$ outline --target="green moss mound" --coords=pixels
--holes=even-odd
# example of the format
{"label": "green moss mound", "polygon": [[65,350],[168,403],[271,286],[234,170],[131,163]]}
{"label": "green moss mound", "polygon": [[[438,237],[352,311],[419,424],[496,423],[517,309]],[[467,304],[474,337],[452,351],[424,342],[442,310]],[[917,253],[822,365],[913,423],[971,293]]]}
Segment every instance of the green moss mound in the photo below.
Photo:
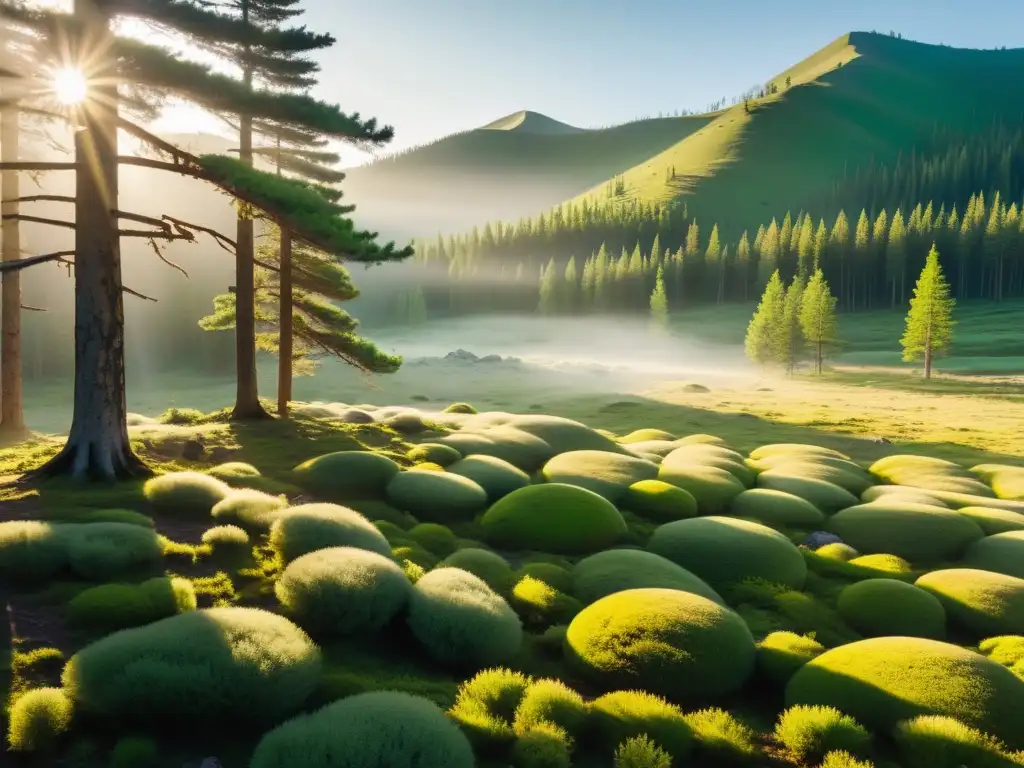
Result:
{"label": "green moss mound", "polygon": [[213,518],[219,522],[237,525],[248,530],[259,531],[268,530],[278,512],[288,506],[285,498],[250,489],[233,490],[229,495],[214,505],[211,511]]}
{"label": "green moss mound", "polygon": [[202,534],[201,541],[203,545],[209,546],[215,555],[236,555],[248,553],[252,545],[249,534],[242,528],[234,525],[219,525],[208,529]]}
{"label": "green moss mound", "polygon": [[675,468],[663,466],[659,470],[657,479],[684,489],[695,498],[700,514],[705,515],[719,514],[727,510],[733,499],[746,489],[742,482],[729,472],[713,467],[691,465]]}
{"label": "green moss mound", "polygon": [[916,563],[941,561],[958,558],[971,543],[984,536],[983,532],[973,521],[947,509],[905,502],[876,501],[851,507],[834,515],[829,522],[829,529],[859,551],[868,554],[885,553],[899,556]]}
{"label": "green moss mound", "polygon": [[782,444],[771,444],[759,447],[749,454],[751,459],[757,461],[778,456],[784,456],[788,458],[816,458],[820,457],[850,460],[848,456],[835,450],[811,444],[795,444],[786,443]]}
{"label": "green moss mound", "polygon": [[529,549],[562,554],[584,554],[610,547],[626,533],[626,524],[618,510],[606,499],[591,491],[571,485],[551,483],[522,488],[497,501],[482,517],[481,524],[489,541],[499,546],[511,549]]}
{"label": "green moss mound", "polygon": [[889,501],[906,501],[937,506],[950,506],[938,498],[938,494],[909,486],[875,485],[865,491],[861,494],[861,502],[868,503],[883,499]]}
{"label": "green moss mound", "polygon": [[387,625],[407,604],[412,587],[402,570],[393,560],[376,553],[349,547],[338,547],[318,550],[299,557],[287,566],[275,584],[275,593],[279,601],[298,624],[311,632],[329,634],[373,633]]}
{"label": "green moss mound", "polygon": [[677,438],[673,434],[663,430],[650,428],[636,430],[619,439],[618,442],[627,445],[638,443],[654,441],[675,441]]}
{"label": "green moss mound", "polygon": [[757,487],[765,489],[786,492],[806,500],[826,514],[831,514],[859,503],[858,497],[841,487],[825,480],[788,474],[781,469],[762,472],[757,478]]}
{"label": "green moss mound", "polygon": [[62,674],[63,687],[84,712],[119,722],[143,722],[155,725],[171,720],[203,727],[233,721],[269,724],[299,708],[319,682],[321,669],[320,653],[306,634],[287,619],[259,609],[233,607],[191,611],[141,627],[114,633],[82,649],[70,659]]}
{"label": "green moss mound", "polygon": [[1024,531],[1016,530],[988,536],[971,544],[964,554],[963,563],[972,568],[985,570],[1024,579]]}
{"label": "green moss mound", "polygon": [[419,523],[404,534],[405,536],[438,557],[443,558],[455,552],[458,548],[458,541],[456,536],[448,527],[435,523]]}
{"label": "green moss mound", "polygon": [[[738,460],[713,455],[703,456],[690,456],[687,447],[677,449],[661,460],[660,465],[667,472],[683,472],[695,468],[713,468],[728,472],[742,484],[744,488],[752,487],[756,480],[756,472],[744,464],[742,458]],[[711,448],[717,450],[726,450],[711,446],[690,446],[694,448]]]}
{"label": "green moss mound", "polygon": [[482,671],[460,685],[455,703],[447,714],[458,723],[473,745],[484,755],[511,743],[516,735],[512,725],[516,711],[531,681],[521,672],[500,668],[495,668]]}
{"label": "green moss mound", "polygon": [[787,462],[773,462],[774,466],[767,471],[781,475],[811,479],[826,482],[839,487],[858,497],[866,490],[874,485],[872,478],[863,470],[840,467],[820,463],[810,460],[795,460]]}
{"label": "green moss mound", "polygon": [[266,734],[259,743],[251,759],[250,768],[418,768],[475,768],[474,754],[468,740],[454,723],[432,701],[405,693],[390,691],[373,691],[344,698],[313,713],[292,719]]}
{"label": "green moss mound", "polygon": [[493,502],[520,488],[530,485],[530,476],[509,462],[493,456],[474,455],[458,461],[447,468],[450,473],[463,476],[478,484],[486,493],[489,500]]}
{"label": "green moss mound", "polygon": [[931,457],[912,455],[892,455],[876,461],[869,469],[872,474],[881,480],[892,485],[900,485],[923,488],[927,490],[944,491],[967,494],[983,497],[991,497],[995,495],[989,486],[974,477],[960,465],[944,460]]}
{"label": "green moss mound", "polygon": [[386,488],[388,501],[397,508],[407,511],[422,519],[444,523],[468,520],[487,505],[487,493],[476,483],[466,477],[445,472],[405,472],[395,475]]}
{"label": "green moss mound", "polygon": [[840,616],[853,628],[866,637],[902,636],[944,639],[946,626],[945,611],[940,601],[926,590],[894,579],[868,579],[845,587],[838,597],[837,608]]}
{"label": "green moss mound", "polygon": [[838,750],[857,755],[864,756],[870,752],[872,735],[851,717],[832,707],[806,706],[797,705],[781,713],[774,731],[775,739],[784,746],[791,757],[801,764],[814,764],[820,762],[827,753]]}
{"label": "green moss mound", "polygon": [[279,513],[270,528],[269,545],[287,562],[313,551],[333,547],[346,546],[359,548],[387,556],[391,555],[391,547],[384,535],[367,519],[353,510],[338,505],[322,503],[302,505],[288,508]]}
{"label": "green moss mound", "polygon": [[682,766],[691,753],[693,745],[693,735],[681,709],[658,696],[642,691],[615,691],[603,695],[591,702],[591,722],[590,735],[608,752],[630,738],[646,735]]}
{"label": "green moss mound", "polygon": [[825,519],[824,513],[809,501],[789,493],[761,488],[756,488],[745,491],[733,499],[728,512],[732,516],[755,519],[771,527],[792,527],[800,529],[809,529],[822,525]]}
{"label": "green moss mound", "polygon": [[486,583],[492,590],[502,595],[508,594],[517,579],[511,567],[504,558],[497,554],[488,550],[477,548],[465,548],[454,552],[439,563],[437,567],[449,567],[462,569],[476,576]]}
{"label": "green moss mound", "polygon": [[895,555],[885,554],[861,555],[848,561],[851,566],[878,572],[880,574],[890,573],[896,575],[905,575],[913,572],[911,564],[906,560]]}
{"label": "green moss mound", "polygon": [[408,459],[415,464],[427,462],[434,463],[443,467],[448,467],[462,459],[462,454],[453,447],[438,443],[423,443],[410,450],[407,455]]}
{"label": "green moss mound", "polygon": [[677,441],[679,445],[704,444],[719,445],[727,448],[729,443],[722,438],[717,436],[701,433],[684,436]]}
{"label": "green moss mound", "polygon": [[848,562],[858,557],[860,553],[854,548],[847,544],[837,542],[835,543],[827,544],[815,550],[815,554],[821,557],[838,560],[844,562]]}
{"label": "green moss mound", "polygon": [[208,516],[214,506],[232,492],[231,486],[215,477],[200,472],[175,472],[148,479],[143,487],[143,493],[155,512],[162,514],[184,516]]}
{"label": "green moss mound", "polygon": [[683,567],[717,588],[754,578],[798,588],[803,586],[807,573],[805,560],[795,545],[778,531],[756,523],[727,517],[703,517],[669,523],[657,528],[648,542],[647,549]]}
{"label": "green moss mound", "polygon": [[66,523],[80,523],[111,522],[131,524],[147,528],[154,528],[154,522],[150,517],[130,509],[123,509],[113,508],[92,510],[80,513],[71,518],[60,520]]}
{"label": "green moss mound", "polygon": [[60,688],[38,688],[26,692],[15,700],[9,709],[7,741],[12,751],[34,752],[52,755],[62,735],[70,729],[74,710],[74,704]]}
{"label": "green moss mound", "polygon": [[530,576],[523,576],[514,586],[511,593],[511,605],[527,625],[537,628],[546,628],[554,624],[565,625],[584,607],[575,597],[565,594],[542,581]]}
{"label": "green moss mound", "polygon": [[1015,531],[1024,531],[1024,515],[1011,511],[982,507],[969,506],[958,509],[957,513],[972,520],[980,527],[986,536]]}
{"label": "green moss mound", "polygon": [[207,471],[207,474],[229,482],[234,479],[242,477],[257,477],[261,474],[255,466],[241,461],[235,461],[218,464]]}
{"label": "green moss mound", "polygon": [[754,640],[742,619],[732,611],[703,597],[672,589],[635,589],[609,595],[587,607],[572,620],[566,635],[567,660],[577,672],[601,687],[629,688],[637,687],[678,700],[703,701],[726,695],[740,688],[753,671],[755,660]]}
{"label": "green moss mound", "polygon": [[505,425],[538,437],[551,446],[555,455],[575,451],[590,450],[617,453],[625,453],[625,449],[613,440],[579,422],[556,416],[527,414],[515,416]]}
{"label": "green moss mound", "polygon": [[1001,499],[1024,501],[1024,468],[1015,466],[994,464],[976,465],[969,470],[972,474],[977,475],[991,486],[996,496]]}
{"label": "green moss mound", "polygon": [[540,467],[556,453],[555,449],[544,440],[536,435],[504,425],[486,427],[475,430],[464,429],[438,439],[437,442],[453,447],[466,457],[473,455],[485,455],[499,458],[526,472],[532,472]]}
{"label": "green moss mound", "polygon": [[1010,768],[1021,765],[1020,755],[1016,760],[1005,754],[1005,747],[998,739],[949,717],[930,715],[923,715],[899,724],[892,735],[899,749],[903,764],[911,768],[961,768],[966,765],[975,768]]}
{"label": "green moss mound", "polygon": [[369,497],[374,498],[382,497],[392,478],[398,474],[400,467],[394,460],[380,454],[363,451],[341,451],[318,456],[295,467],[293,471],[294,481],[302,488],[330,501],[343,501],[353,498]]}
{"label": "green moss mound", "polygon": [[654,479],[658,474],[658,466],[650,462],[636,457],[602,451],[584,450],[570,452],[557,455],[544,465],[543,474],[547,482],[578,486],[594,492],[616,503],[626,494],[629,487],[638,481]]}
{"label": "green moss mound", "polygon": [[572,593],[585,604],[590,604],[608,595],[622,591],[645,588],[676,589],[703,597],[721,605],[726,604],[719,594],[700,578],[672,561],[658,555],[640,550],[621,549],[600,552],[583,559],[572,568]]}
{"label": "green moss mound", "polygon": [[125,736],[118,739],[111,751],[108,768],[156,768],[159,764],[160,751],[157,743],[148,737],[138,736]]}
{"label": "green moss mound", "polygon": [[979,637],[987,637],[1006,634],[1024,634],[1024,580],[1002,574],[981,570],[961,568],[932,571],[922,576],[915,582],[916,586],[931,593],[942,603],[951,622]]}
{"label": "green moss mound", "polygon": [[552,563],[542,562],[525,563],[516,573],[516,580],[529,576],[542,582],[561,592],[569,594],[573,594],[573,582],[571,570]]}
{"label": "green moss mound", "polygon": [[619,503],[621,507],[630,511],[639,516],[651,521],[661,523],[693,517],[697,515],[697,501],[691,493],[677,486],[656,479],[640,480],[629,487]]}
{"label": "green moss mound", "polygon": [[974,652],[950,644],[923,638],[888,637],[868,639],[831,649],[807,664],[795,674],[787,687],[786,702],[789,707],[797,704],[831,706],[853,717],[868,728],[889,731],[902,721],[924,714],[944,715],[955,718],[1005,740],[1019,750],[1024,744],[1024,732],[1019,727],[1019,713],[1024,705],[1024,685],[1006,668]]}
{"label": "green moss mound", "polygon": [[106,584],[86,589],[79,593],[67,604],[67,618],[73,625],[95,632],[108,632],[142,625],[196,608],[196,597],[192,583],[186,579],[178,578],[157,577],[138,584]]}
{"label": "green moss mound", "polygon": [[787,631],[776,631],[770,633],[758,643],[756,664],[759,672],[767,680],[778,685],[785,685],[800,668],[813,659],[825,652],[825,647],[814,638]]}
{"label": "green moss mound", "polygon": [[442,568],[426,574],[414,586],[407,616],[408,624],[413,634],[436,661],[452,667],[475,669],[505,663],[517,653],[522,641],[522,626],[518,617],[505,600],[480,579],[469,572],[456,568]]}

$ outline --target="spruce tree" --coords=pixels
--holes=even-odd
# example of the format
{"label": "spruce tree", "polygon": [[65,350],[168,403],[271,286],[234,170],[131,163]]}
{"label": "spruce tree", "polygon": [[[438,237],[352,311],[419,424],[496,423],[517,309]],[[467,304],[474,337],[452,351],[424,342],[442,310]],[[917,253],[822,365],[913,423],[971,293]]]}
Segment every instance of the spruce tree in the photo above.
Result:
{"label": "spruce tree", "polygon": [[772,274],[778,269],[779,253],[779,233],[777,221],[773,218],[769,226],[765,231],[758,254],[758,286],[760,290],[769,283]]}
{"label": "spruce tree", "polygon": [[782,365],[791,376],[802,359],[804,349],[804,339],[800,322],[800,314],[804,284],[799,275],[791,283],[784,293],[781,317],[773,324],[771,333],[774,359]]}
{"label": "spruce tree", "polygon": [[575,256],[571,256],[566,265],[563,275],[565,304],[564,308],[566,312],[575,313],[579,311],[580,299],[580,280],[577,271]]}
{"label": "spruce tree", "polygon": [[712,229],[705,255],[705,267],[706,295],[714,293],[716,303],[721,303],[722,299],[721,290],[721,278],[724,271],[722,263],[722,252],[717,223]]}
{"label": "spruce tree", "polygon": [[894,309],[897,304],[897,287],[900,276],[905,268],[906,260],[906,230],[901,211],[897,209],[893,216],[889,230],[885,253],[886,258],[885,263],[886,278],[891,284],[891,304]]}
{"label": "spruce tree", "polygon": [[950,288],[945,278],[940,264],[938,251],[933,244],[929,252],[926,262],[917,282],[906,319],[905,331],[901,341],[904,362],[924,360],[924,378],[930,380],[934,358],[948,352],[951,346],[955,322],[951,315],[956,301],[950,297]]}
{"label": "spruce tree", "polygon": [[783,318],[785,299],[785,289],[777,268],[770,276],[761,299],[748,327],[745,339],[745,353],[750,360],[761,365],[771,362],[776,359],[775,332]]}
{"label": "spruce tree", "polygon": [[736,259],[734,265],[738,287],[738,294],[742,301],[746,303],[750,280],[751,250],[747,232],[746,229],[743,233],[737,246]]}
{"label": "spruce tree", "polygon": [[553,256],[544,268],[542,268],[539,289],[539,304],[538,309],[541,314],[550,315],[555,313],[557,305],[557,293],[559,281],[558,277],[556,264]]}
{"label": "spruce tree", "polygon": [[836,314],[836,299],[833,295],[821,269],[818,268],[804,290],[800,310],[799,320],[804,338],[814,349],[815,370],[818,375],[822,373],[824,353],[826,346],[834,341],[837,323]]}
{"label": "spruce tree", "polygon": [[657,274],[654,288],[650,296],[649,302],[652,325],[656,330],[667,330],[669,313],[667,296],[665,288],[663,268],[659,266]]}

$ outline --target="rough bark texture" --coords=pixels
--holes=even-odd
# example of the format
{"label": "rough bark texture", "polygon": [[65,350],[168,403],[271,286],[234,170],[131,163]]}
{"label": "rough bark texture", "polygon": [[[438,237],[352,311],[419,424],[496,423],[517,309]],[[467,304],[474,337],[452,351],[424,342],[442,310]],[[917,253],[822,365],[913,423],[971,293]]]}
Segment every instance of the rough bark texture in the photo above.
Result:
{"label": "rough bark texture", "polygon": [[[0,314],[0,432],[7,438],[25,433],[23,412],[21,350],[21,283],[19,269],[4,273],[2,280],[2,310]],[[16,105],[0,106],[0,161],[13,162],[19,160],[19,114]],[[3,219],[2,224],[2,261],[16,261],[20,256],[20,227],[17,219]],[[13,201],[20,196],[18,171],[4,170],[0,176],[0,200]],[[18,213],[19,204],[15,202],[0,203],[0,210],[4,216]]]}
{"label": "rough bark texture", "polygon": [[[114,214],[117,204],[117,91],[111,68],[91,73],[95,83],[81,109],[81,127],[75,134],[76,172],[75,303],[75,370],[73,419],[67,443],[61,452],[38,472],[44,475],[67,475],[109,480],[146,474],[146,466],[133,454],[128,437],[126,419],[123,297],[117,220]],[[83,35],[96,62],[96,51],[108,49],[105,43],[109,38],[109,18],[88,0],[75,0],[75,12],[85,23]]]}
{"label": "rough bark texture", "polygon": [[281,230],[280,245],[279,353],[278,392],[278,409],[280,418],[288,418],[288,405],[292,396],[292,361],[293,345],[292,335],[293,331],[292,312],[292,241],[290,231]]}

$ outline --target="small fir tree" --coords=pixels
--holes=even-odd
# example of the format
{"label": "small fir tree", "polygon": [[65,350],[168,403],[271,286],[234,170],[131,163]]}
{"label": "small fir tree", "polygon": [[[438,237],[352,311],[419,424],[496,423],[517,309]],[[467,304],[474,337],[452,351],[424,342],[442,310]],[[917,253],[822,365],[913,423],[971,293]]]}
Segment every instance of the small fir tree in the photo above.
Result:
{"label": "small fir tree", "polygon": [[745,349],[747,357],[754,362],[763,365],[774,360],[772,337],[774,328],[781,319],[784,309],[785,290],[777,268],[770,276],[762,297],[748,327],[745,342]]}
{"label": "small fir tree", "polygon": [[793,373],[800,362],[804,352],[804,340],[800,325],[800,312],[804,285],[802,280],[797,276],[785,291],[781,316],[772,328],[772,342],[775,360],[783,366],[789,374]]}
{"label": "small fir tree", "polygon": [[956,301],[950,297],[950,288],[945,278],[940,264],[937,248],[933,245],[930,250],[924,267],[917,282],[906,319],[905,332],[901,340],[904,361],[909,362],[924,360],[924,379],[930,379],[934,357],[947,353],[952,343],[954,321],[951,316]]}
{"label": "small fir tree", "polygon": [[833,295],[820,267],[815,272],[804,291],[801,304],[799,320],[804,338],[814,349],[815,370],[818,375],[822,374],[824,354],[827,345],[834,341],[837,327],[836,310],[836,299]]}
{"label": "small fir tree", "polygon": [[668,326],[668,302],[665,288],[663,268],[659,266],[656,278],[655,285],[650,297],[650,306],[651,318],[653,327],[659,330],[667,330]]}

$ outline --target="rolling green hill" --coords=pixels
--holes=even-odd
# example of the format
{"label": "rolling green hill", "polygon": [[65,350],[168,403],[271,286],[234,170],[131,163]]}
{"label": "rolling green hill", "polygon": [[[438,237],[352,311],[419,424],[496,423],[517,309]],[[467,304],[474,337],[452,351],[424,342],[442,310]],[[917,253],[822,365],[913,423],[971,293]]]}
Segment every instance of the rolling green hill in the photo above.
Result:
{"label": "rolling green hill", "polygon": [[520,111],[506,116],[484,126],[480,130],[494,130],[515,131],[537,135],[565,135],[582,133],[585,129],[574,127],[533,111]]}

